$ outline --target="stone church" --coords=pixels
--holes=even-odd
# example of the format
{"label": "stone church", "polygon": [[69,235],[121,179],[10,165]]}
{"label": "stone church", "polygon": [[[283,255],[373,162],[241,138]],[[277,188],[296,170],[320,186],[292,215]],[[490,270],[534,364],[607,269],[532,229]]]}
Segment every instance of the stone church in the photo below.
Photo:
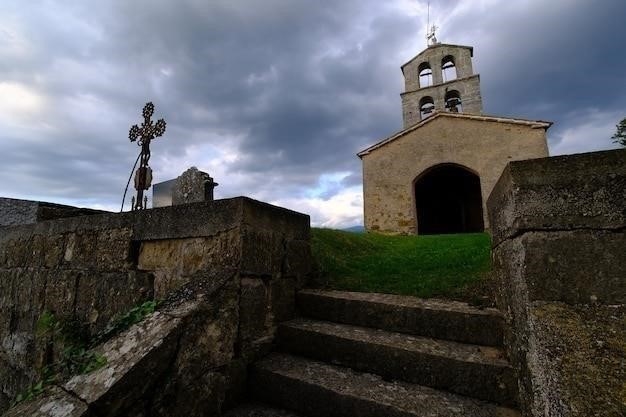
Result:
{"label": "stone church", "polygon": [[364,220],[367,231],[406,234],[430,234],[479,232],[489,229],[485,202],[508,162],[549,156],[545,132],[551,126],[550,122],[483,115],[479,74],[474,74],[472,66],[473,48],[468,46],[434,43],[401,67],[405,82],[405,90],[402,94],[403,129],[358,153],[363,165],[364,205]]}

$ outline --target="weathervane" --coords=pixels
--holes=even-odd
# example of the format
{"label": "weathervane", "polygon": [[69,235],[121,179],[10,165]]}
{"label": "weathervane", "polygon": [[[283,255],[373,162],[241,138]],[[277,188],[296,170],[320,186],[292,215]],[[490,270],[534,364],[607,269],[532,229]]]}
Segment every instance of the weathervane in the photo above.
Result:
{"label": "weathervane", "polygon": [[166,128],[166,122],[162,118],[153,124],[151,117],[154,112],[154,104],[151,102],[147,102],[143,109],[143,115],[144,121],[141,126],[135,125],[131,126],[129,133],[129,138],[132,143],[138,140],[138,145],[141,146],[140,161],[140,165],[135,174],[134,186],[137,191],[137,197],[132,199],[132,210],[138,210],[147,208],[147,197],[143,197],[144,190],[148,190],[151,185],[152,177],[152,171],[148,164],[150,157],[150,142],[154,139],[163,135]]}

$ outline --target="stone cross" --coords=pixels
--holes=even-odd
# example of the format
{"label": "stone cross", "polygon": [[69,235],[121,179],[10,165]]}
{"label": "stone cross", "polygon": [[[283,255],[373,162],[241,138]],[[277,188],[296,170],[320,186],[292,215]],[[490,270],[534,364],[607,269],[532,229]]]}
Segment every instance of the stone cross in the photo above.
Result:
{"label": "stone cross", "polygon": [[152,171],[148,164],[150,157],[150,141],[163,135],[166,128],[166,122],[162,118],[153,124],[151,117],[154,112],[154,106],[152,102],[147,102],[143,109],[143,115],[144,121],[141,126],[135,125],[131,126],[129,133],[129,138],[131,142],[138,141],[138,145],[141,146],[140,165],[135,174],[134,186],[137,191],[137,199],[133,198],[132,210],[146,209],[147,204],[147,197],[144,198],[143,191],[149,189],[152,179]]}

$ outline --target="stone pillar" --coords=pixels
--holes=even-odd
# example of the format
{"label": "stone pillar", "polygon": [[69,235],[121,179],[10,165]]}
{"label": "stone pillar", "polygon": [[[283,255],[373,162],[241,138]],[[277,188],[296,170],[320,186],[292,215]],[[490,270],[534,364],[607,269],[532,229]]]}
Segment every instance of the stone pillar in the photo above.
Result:
{"label": "stone pillar", "polygon": [[214,188],[218,185],[209,174],[198,170],[196,167],[192,167],[178,177],[172,190],[172,205],[177,205],[209,201],[213,201],[214,197]]}
{"label": "stone pillar", "polygon": [[509,356],[520,371],[520,405],[524,416],[611,416],[624,415],[626,404],[624,399],[626,318],[626,150],[610,151],[522,161],[509,163],[489,197],[487,204],[493,237],[493,264],[498,283],[498,303],[511,325],[505,341]]}

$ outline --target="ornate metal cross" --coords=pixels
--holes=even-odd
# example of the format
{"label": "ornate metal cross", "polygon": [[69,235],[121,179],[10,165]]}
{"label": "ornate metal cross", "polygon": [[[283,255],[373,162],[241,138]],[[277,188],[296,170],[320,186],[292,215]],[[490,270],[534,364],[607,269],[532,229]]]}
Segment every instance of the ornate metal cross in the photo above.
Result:
{"label": "ornate metal cross", "polygon": [[164,119],[159,119],[154,125],[151,118],[154,112],[154,106],[152,102],[147,102],[143,109],[144,122],[140,126],[136,125],[131,126],[129,133],[129,138],[131,142],[138,141],[138,145],[141,146],[140,165],[135,174],[134,186],[137,191],[137,199],[133,198],[132,206],[132,210],[136,210],[145,209],[147,205],[147,197],[144,198],[143,191],[149,189],[152,179],[152,171],[148,164],[150,157],[150,141],[163,135],[166,128],[166,123]]}

